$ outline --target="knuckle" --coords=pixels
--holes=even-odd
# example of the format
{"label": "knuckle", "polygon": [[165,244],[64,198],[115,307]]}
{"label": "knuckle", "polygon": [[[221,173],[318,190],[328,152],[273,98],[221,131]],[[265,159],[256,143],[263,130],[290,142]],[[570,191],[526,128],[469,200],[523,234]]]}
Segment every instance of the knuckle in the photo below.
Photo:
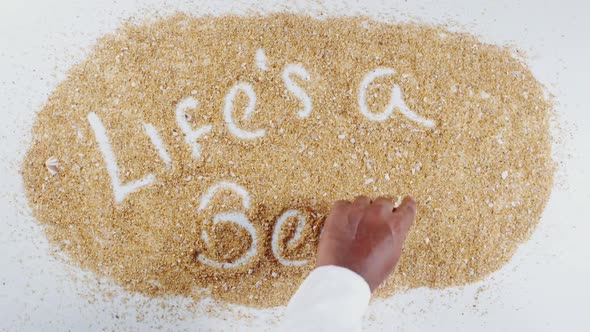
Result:
{"label": "knuckle", "polygon": [[383,210],[381,206],[377,205],[374,205],[370,207],[366,212],[367,215],[372,218],[383,218],[384,216]]}

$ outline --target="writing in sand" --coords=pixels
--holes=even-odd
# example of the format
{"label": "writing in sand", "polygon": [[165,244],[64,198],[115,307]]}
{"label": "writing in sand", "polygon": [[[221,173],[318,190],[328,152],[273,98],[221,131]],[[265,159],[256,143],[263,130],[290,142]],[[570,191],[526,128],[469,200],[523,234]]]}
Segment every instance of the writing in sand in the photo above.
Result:
{"label": "writing in sand", "polygon": [[318,238],[332,202],[360,195],[398,197],[410,193],[418,201],[418,213],[395,271],[374,294],[385,297],[400,288],[456,286],[481,279],[504,265],[537,224],[552,187],[553,167],[550,155],[549,115],[552,107],[525,62],[506,47],[483,43],[473,36],[428,25],[379,23],[362,17],[317,19],[294,15],[203,17],[178,14],[141,24],[127,23],[114,33],[101,37],[86,59],[72,67],[36,116],[30,145],[21,168],[27,198],[35,218],[44,225],[48,240],[70,256],[71,261],[130,290],[149,295],[211,296],[224,301],[260,306],[284,305],[314,265]]}
{"label": "writing in sand", "polygon": [[[378,68],[366,74],[359,86],[358,93],[358,109],[369,121],[386,121],[396,109],[405,117],[427,127],[433,127],[435,121],[421,117],[407,107],[403,99],[400,87],[396,84],[391,87],[390,99],[384,110],[376,113],[368,108],[366,97],[367,89],[370,83],[380,76],[394,74],[394,70],[390,68]],[[141,178],[123,184],[119,176],[119,168],[108,137],[107,131],[100,119],[94,112],[89,112],[88,118],[106,165],[106,168],[111,179],[114,199],[119,202],[132,192],[157,180],[153,174],[148,174]],[[251,83],[241,82],[233,86],[224,98],[223,117],[229,133],[240,139],[248,140],[261,139],[265,136],[265,130],[261,128],[253,131],[239,128],[233,118],[234,101],[238,93],[242,92],[247,96],[248,102],[241,119],[247,119],[256,109],[256,95]],[[213,225],[221,221],[234,223],[244,228],[252,238],[250,248],[238,259],[232,262],[224,262],[220,263],[199,255],[200,261],[211,266],[228,268],[243,264],[256,254],[256,228],[248,221],[248,217],[239,211],[226,211],[215,214],[212,220]],[[211,125],[204,125],[196,129],[191,126],[184,111],[188,108],[197,108],[199,102],[191,96],[183,99],[177,104],[174,113],[177,124],[185,138],[185,142],[191,149],[193,158],[199,159],[201,149],[199,138],[212,129]],[[301,64],[287,64],[284,69],[281,76],[287,89],[300,100],[303,108],[294,113],[300,118],[305,118],[311,115],[314,103],[304,89],[291,79],[292,74],[304,80],[310,80],[310,75]],[[272,235],[272,252],[282,265],[305,265],[305,260],[289,261],[280,256],[278,246],[278,235],[284,221],[289,218],[297,218],[298,224],[295,235],[288,241],[297,241],[305,219],[300,211],[291,209],[278,216]],[[245,188],[234,182],[222,180],[209,187],[201,198],[197,212],[205,208],[215,193],[221,189],[227,189],[241,196],[243,210],[250,207],[250,196]],[[142,123],[145,131],[158,154],[166,166],[170,166],[171,160],[163,141],[154,125],[150,123]],[[258,49],[256,55],[256,65],[262,70],[266,69],[264,50]],[[205,228],[202,232],[203,239],[207,242],[208,236]]]}

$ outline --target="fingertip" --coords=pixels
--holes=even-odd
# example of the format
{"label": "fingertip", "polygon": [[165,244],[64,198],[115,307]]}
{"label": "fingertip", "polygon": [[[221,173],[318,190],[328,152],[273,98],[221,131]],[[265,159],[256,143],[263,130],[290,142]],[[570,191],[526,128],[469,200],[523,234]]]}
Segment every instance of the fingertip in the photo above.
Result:
{"label": "fingertip", "polygon": [[332,205],[332,210],[334,210],[340,208],[346,207],[351,204],[351,202],[347,200],[336,200]]}
{"label": "fingertip", "polygon": [[363,195],[359,195],[361,196],[357,196],[354,201],[353,204],[359,206],[366,206],[370,204],[371,204],[371,198],[368,198],[370,197]]}
{"label": "fingertip", "polygon": [[413,214],[411,215],[415,215],[417,208],[416,200],[411,196],[410,195],[406,195],[402,200],[398,209],[401,210],[408,211],[406,212]]}
{"label": "fingertip", "polygon": [[330,209],[329,216],[332,215],[342,215],[342,214],[347,212],[352,204],[350,201],[346,200],[336,200],[332,205]]}

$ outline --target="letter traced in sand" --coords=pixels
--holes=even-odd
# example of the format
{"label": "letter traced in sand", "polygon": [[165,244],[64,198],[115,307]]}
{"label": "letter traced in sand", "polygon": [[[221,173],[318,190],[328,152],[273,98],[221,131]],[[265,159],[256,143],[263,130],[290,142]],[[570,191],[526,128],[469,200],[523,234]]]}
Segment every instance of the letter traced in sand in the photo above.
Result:
{"label": "letter traced in sand", "polygon": [[267,59],[265,53],[263,49],[257,49],[256,53],[255,54],[255,63],[258,68],[264,71],[265,71],[268,69],[267,64]]}
{"label": "letter traced in sand", "polygon": [[282,73],[282,78],[288,90],[300,100],[303,105],[303,109],[297,110],[297,116],[300,118],[305,118],[309,116],[312,110],[312,101],[308,94],[295,82],[289,77],[293,74],[297,76],[301,79],[306,81],[310,81],[310,76],[306,69],[300,64],[287,64],[284,69]]}
{"label": "letter traced in sand", "polygon": [[91,127],[93,130],[97,143],[105,161],[107,171],[111,179],[115,201],[116,202],[122,202],[128,194],[140,188],[149,184],[154,181],[155,176],[151,173],[138,180],[131,181],[125,184],[121,183],[119,176],[119,170],[115,156],[104,126],[99,117],[94,112],[90,112],[87,117]]}
{"label": "letter traced in sand", "polygon": [[240,82],[232,87],[225,97],[223,110],[224,120],[226,123],[230,132],[235,136],[241,139],[247,139],[245,140],[255,139],[264,136],[266,130],[262,129],[258,129],[254,131],[250,131],[239,128],[235,123],[232,115],[233,103],[239,91],[243,91],[248,96],[248,103],[242,116],[242,120],[248,119],[255,109],[256,99],[256,95],[251,84],[244,82]]}
{"label": "letter traced in sand", "polygon": [[361,113],[368,119],[372,121],[383,121],[389,118],[392,114],[396,106],[405,117],[426,127],[433,127],[436,123],[432,120],[421,117],[408,108],[403,99],[400,87],[398,85],[394,84],[391,91],[391,96],[389,101],[384,110],[380,113],[374,113],[370,111],[366,101],[366,91],[369,85],[378,77],[394,74],[395,73],[394,69],[381,67],[373,70],[366,74],[360,84],[358,95],[358,102]]}
{"label": "letter traced in sand", "polygon": [[[218,268],[228,268],[237,267],[249,261],[256,253],[257,245],[257,241],[256,231],[254,227],[243,212],[237,211],[226,211],[214,214],[212,221],[213,225],[222,222],[232,222],[244,228],[251,236],[252,240],[250,248],[238,259],[232,262],[217,262],[207,258],[200,254],[196,257],[203,263]],[[208,206],[215,193],[220,190],[228,190],[237,194],[241,199],[243,209],[246,210],[250,208],[250,198],[248,193],[245,188],[233,182],[225,181],[221,181],[211,186],[203,195],[197,210],[199,213]],[[210,240],[205,227],[202,228],[202,237],[207,244]]]}
{"label": "letter traced in sand", "polygon": [[185,143],[191,146],[192,152],[192,157],[195,159],[199,159],[201,152],[201,147],[197,140],[203,135],[211,130],[213,128],[209,125],[206,125],[194,130],[188,121],[184,110],[188,108],[196,108],[198,103],[196,99],[192,97],[187,97],[178,102],[175,111],[175,115],[177,124],[185,135]]}
{"label": "letter traced in sand", "polygon": [[282,226],[285,222],[291,218],[297,218],[297,226],[295,232],[291,238],[287,241],[286,245],[287,247],[298,240],[299,240],[305,222],[305,218],[299,210],[291,209],[286,211],[280,216],[277,219],[273,230],[271,243],[272,251],[276,259],[282,264],[288,266],[298,266],[306,264],[309,260],[287,260],[283,258],[279,250],[279,236]]}
{"label": "letter traced in sand", "polygon": [[152,143],[156,149],[159,156],[166,165],[167,167],[171,167],[171,159],[164,145],[164,143],[157,131],[153,125],[149,123],[144,123],[144,128]]}

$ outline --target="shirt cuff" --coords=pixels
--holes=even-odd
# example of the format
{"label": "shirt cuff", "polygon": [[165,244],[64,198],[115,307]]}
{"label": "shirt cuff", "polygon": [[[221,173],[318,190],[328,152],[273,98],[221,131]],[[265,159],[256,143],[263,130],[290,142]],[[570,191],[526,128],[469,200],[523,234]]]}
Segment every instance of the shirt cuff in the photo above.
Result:
{"label": "shirt cuff", "polygon": [[310,273],[290,300],[282,326],[284,331],[291,331],[293,327],[298,331],[360,331],[362,319],[371,297],[371,291],[366,281],[358,274],[346,268],[335,266],[323,266],[315,269]]}

